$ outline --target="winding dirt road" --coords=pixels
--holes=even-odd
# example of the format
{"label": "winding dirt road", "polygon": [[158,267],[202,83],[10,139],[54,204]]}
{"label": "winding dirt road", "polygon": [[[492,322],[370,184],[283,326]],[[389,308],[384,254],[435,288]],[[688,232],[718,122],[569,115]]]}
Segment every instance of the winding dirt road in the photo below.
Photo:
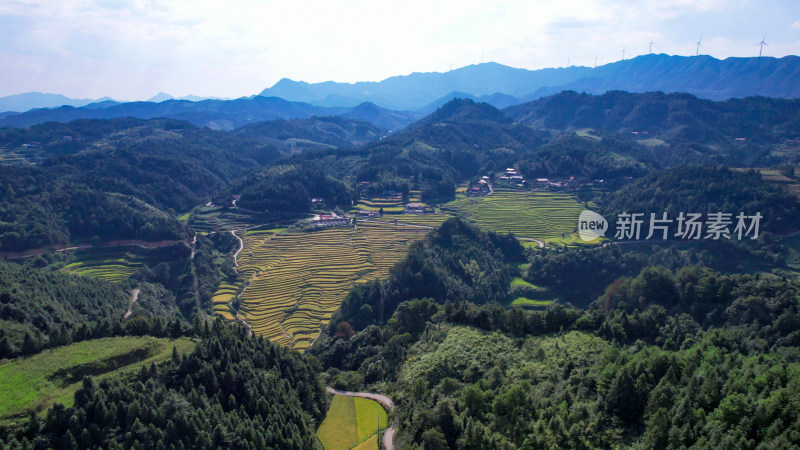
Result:
{"label": "winding dirt road", "polygon": [[[230,230],[231,234],[238,240],[240,245],[238,250],[234,253],[234,270],[238,275],[238,254],[242,251],[244,246],[243,241],[239,236],[237,236],[234,230]],[[235,317],[245,325],[248,330],[248,336],[253,334],[252,328],[247,321],[243,319],[239,316],[238,312],[236,312]],[[237,296],[237,298],[241,296],[249,285],[249,281],[244,289]],[[232,304],[232,300],[228,305],[231,311],[234,311]]]}
{"label": "winding dirt road", "polygon": [[137,301],[139,293],[140,293],[140,289],[136,288],[138,289],[133,289],[132,292],[131,301],[128,309],[124,316],[124,319],[127,319],[132,313],[132,309],[135,302]]}
{"label": "winding dirt road", "polygon": [[[392,412],[395,406],[392,400],[386,396],[380,394],[364,392],[354,392],[337,390],[331,387],[326,387],[326,391],[330,394],[365,398],[375,401],[381,404],[388,412]],[[398,423],[396,419],[384,432],[382,440],[384,448],[388,450],[393,450],[393,437],[397,429]]]}

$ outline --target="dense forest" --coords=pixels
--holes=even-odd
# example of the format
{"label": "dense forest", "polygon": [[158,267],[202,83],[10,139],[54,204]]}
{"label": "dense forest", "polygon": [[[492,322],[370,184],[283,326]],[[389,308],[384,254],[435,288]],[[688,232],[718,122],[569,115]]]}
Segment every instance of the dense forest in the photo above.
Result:
{"label": "dense forest", "polygon": [[[402,425],[395,441],[400,448],[478,448],[565,447],[574,448],[628,446],[651,448],[690,446],[716,446],[746,448],[782,447],[800,443],[800,424],[793,413],[799,394],[800,321],[797,283],[772,276],[724,274],[694,264],[675,271],[651,264],[640,270],[631,267],[618,269],[634,276],[608,276],[607,289],[585,310],[556,304],[540,312],[505,308],[499,304],[446,300],[446,295],[430,291],[430,298],[400,302],[393,317],[382,326],[372,325],[354,333],[341,326],[331,326],[330,335],[311,348],[327,369],[325,376],[336,387],[351,389],[378,388],[388,391],[398,405],[396,413]],[[477,293],[491,285],[488,281],[472,287]],[[630,260],[645,259],[640,255],[628,255]]]}
{"label": "dense forest", "polygon": [[653,172],[631,184],[609,194],[604,197],[602,206],[604,214],[611,223],[621,213],[643,213],[647,219],[654,212],[660,219],[665,212],[668,219],[676,219],[680,213],[702,213],[705,220],[709,213],[730,213],[735,226],[735,217],[741,212],[747,215],[761,214],[759,231],[785,235],[800,229],[800,204],[794,196],[778,186],[769,184],[761,179],[761,175],[755,171],[745,172],[735,172],[725,167],[713,166],[682,166],[682,167]]}
{"label": "dense forest", "polygon": [[332,324],[346,321],[357,330],[389,318],[401,302],[417,298],[433,297],[442,301],[466,301],[478,304],[508,301],[509,285],[514,273],[509,264],[524,261],[523,249],[519,242],[511,236],[484,232],[454,217],[445,222],[423,240],[412,245],[403,261],[393,268],[388,279],[375,281],[355,287],[347,296],[331,320]]}
{"label": "dense forest", "polygon": [[324,416],[328,403],[313,360],[271,344],[262,338],[250,337],[243,328],[215,321],[212,327],[197,322],[191,333],[200,340],[191,355],[180,355],[174,351],[170,362],[144,367],[134,378],[97,381],[84,377],[82,388],[76,393],[74,406],[66,408],[58,403],[41,419],[34,413],[26,427],[0,433],[1,447],[10,449],[25,448],[202,448],[303,449],[320,448],[313,431]]}
{"label": "dense forest", "polygon": [[276,164],[263,171],[252,173],[237,180],[230,187],[231,192],[241,196],[237,204],[245,208],[259,211],[280,212],[308,212],[311,208],[311,199],[316,197],[324,199],[327,205],[331,207],[341,206],[348,207],[353,203],[349,187],[339,180],[327,175],[313,164]]}

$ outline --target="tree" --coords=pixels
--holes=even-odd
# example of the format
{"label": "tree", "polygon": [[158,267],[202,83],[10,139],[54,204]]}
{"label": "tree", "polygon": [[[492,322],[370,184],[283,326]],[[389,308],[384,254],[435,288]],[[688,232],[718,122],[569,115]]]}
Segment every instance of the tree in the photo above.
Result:
{"label": "tree", "polygon": [[347,321],[342,321],[337,324],[337,330],[335,336],[346,341],[350,339],[355,333],[351,325]]}

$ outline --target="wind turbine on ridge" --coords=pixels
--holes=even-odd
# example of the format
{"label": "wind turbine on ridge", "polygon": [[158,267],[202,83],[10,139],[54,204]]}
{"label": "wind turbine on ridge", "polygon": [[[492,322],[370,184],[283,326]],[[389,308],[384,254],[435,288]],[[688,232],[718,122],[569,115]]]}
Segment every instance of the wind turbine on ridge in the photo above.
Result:
{"label": "wind turbine on ridge", "polygon": [[652,51],[652,47],[654,44],[654,43],[651,39],[649,46],[649,52],[650,54],[654,53]]}
{"label": "wind turbine on ridge", "polygon": [[760,47],[759,53],[759,57],[761,57],[762,56],[763,46],[768,45],[765,41],[766,34],[764,34],[764,35],[761,42],[758,44]]}
{"label": "wind turbine on ridge", "polygon": [[702,35],[696,44],[697,45],[696,50],[696,56],[699,56],[699,49],[701,46],[701,45]]}

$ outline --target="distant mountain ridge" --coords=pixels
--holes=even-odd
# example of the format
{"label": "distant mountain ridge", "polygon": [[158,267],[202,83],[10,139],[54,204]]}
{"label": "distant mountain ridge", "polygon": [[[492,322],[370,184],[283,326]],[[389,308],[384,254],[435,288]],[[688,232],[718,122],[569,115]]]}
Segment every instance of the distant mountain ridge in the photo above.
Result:
{"label": "distant mountain ridge", "polygon": [[58,94],[34,92],[17,94],[4,97],[0,97],[0,112],[24,112],[36,108],[48,108],[66,106],[80,107],[97,102],[111,101],[111,98],[105,97],[97,100],[89,99],[74,99]]}
{"label": "distant mountain ridge", "polygon": [[196,102],[185,100],[167,100],[157,103],[152,102],[108,103],[99,108],[97,103],[78,108],[68,106],[52,109],[36,109],[21,114],[0,116],[0,126],[25,127],[50,121],[65,122],[81,119],[108,119],[131,117],[143,119],[162,118],[185,120],[199,126],[220,130],[231,130],[252,123],[280,119],[303,119],[315,116],[343,116],[347,118],[367,121],[386,129],[393,129],[401,127],[419,118],[419,114],[386,110],[373,105],[353,108],[343,107],[327,108],[300,102],[291,102],[280,98],[256,96],[251,98],[242,98],[234,100],[207,100]]}
{"label": "distant mountain ridge", "polygon": [[[277,96],[288,100],[328,106],[334,101],[339,105],[356,104],[368,101],[389,109],[430,111],[448,100],[448,95],[453,92],[470,94],[470,98],[496,95],[500,94],[518,98],[520,103],[567,90],[599,94],[612,90],[623,90],[633,92],[661,91],[666,92],[687,92],[702,98],[717,100],[758,95],[785,98],[800,98],[800,57],[788,56],[781,58],[729,58],[722,60],[703,55],[690,57],[650,54],[593,68],[576,66],[535,70],[514,68],[495,63],[477,64],[442,73],[414,73],[409,75],[391,77],[379,82],[338,83],[334,82],[312,83],[299,82],[284,78],[259,94],[265,96]],[[493,104],[498,107],[505,107],[511,104]]]}
{"label": "distant mountain ridge", "polygon": [[[34,92],[27,93],[17,94],[4,97],[0,97],[0,113],[21,113],[29,111],[33,109],[48,108],[57,108],[63,106],[81,107],[92,105],[95,109],[121,103],[109,97],[103,97],[99,99],[77,99],[58,94]],[[215,100],[230,100],[226,98],[216,97],[202,97],[194,95],[188,95],[177,98],[167,93],[161,92],[146,100],[148,102],[153,102],[157,103],[170,100],[186,100],[190,101]]]}

